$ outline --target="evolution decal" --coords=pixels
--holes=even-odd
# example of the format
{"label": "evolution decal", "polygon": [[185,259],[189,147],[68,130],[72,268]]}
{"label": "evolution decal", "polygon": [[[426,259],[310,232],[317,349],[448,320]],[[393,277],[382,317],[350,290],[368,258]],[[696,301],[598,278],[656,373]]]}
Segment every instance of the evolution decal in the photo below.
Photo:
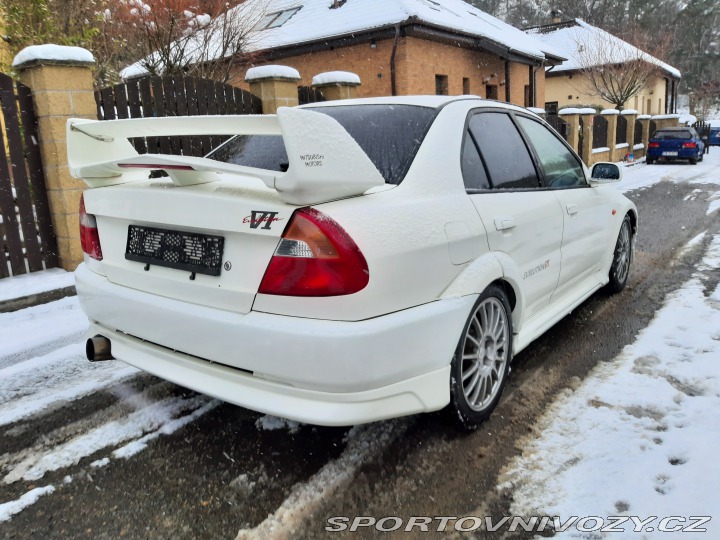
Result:
{"label": "evolution decal", "polygon": [[[248,216],[243,219],[243,223],[249,223],[251,229],[255,229],[262,228],[260,229],[270,230],[272,223],[284,220],[284,218],[276,218],[279,212],[259,211],[251,210],[251,216]],[[260,225],[264,225],[261,228]]]}

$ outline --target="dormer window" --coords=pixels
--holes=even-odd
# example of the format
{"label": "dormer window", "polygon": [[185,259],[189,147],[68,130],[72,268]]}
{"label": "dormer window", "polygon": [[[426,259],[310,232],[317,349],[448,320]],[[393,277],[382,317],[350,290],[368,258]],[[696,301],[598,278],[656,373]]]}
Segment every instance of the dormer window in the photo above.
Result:
{"label": "dormer window", "polygon": [[253,29],[257,31],[279,27],[286,23],[291,18],[302,8],[302,6],[278,12],[275,12],[264,16]]}

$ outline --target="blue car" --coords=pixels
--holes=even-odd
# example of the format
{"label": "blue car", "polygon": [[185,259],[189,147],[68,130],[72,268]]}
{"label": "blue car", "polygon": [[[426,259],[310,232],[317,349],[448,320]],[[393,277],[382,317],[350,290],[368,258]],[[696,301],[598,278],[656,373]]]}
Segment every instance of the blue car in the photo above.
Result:
{"label": "blue car", "polygon": [[708,143],[709,146],[720,146],[720,127],[711,127],[710,130],[710,135]]}
{"label": "blue car", "polygon": [[659,159],[663,159],[669,161],[679,159],[687,160],[692,164],[702,161],[705,145],[696,130],[691,127],[669,127],[657,130],[650,139],[647,152],[646,163],[650,164]]}

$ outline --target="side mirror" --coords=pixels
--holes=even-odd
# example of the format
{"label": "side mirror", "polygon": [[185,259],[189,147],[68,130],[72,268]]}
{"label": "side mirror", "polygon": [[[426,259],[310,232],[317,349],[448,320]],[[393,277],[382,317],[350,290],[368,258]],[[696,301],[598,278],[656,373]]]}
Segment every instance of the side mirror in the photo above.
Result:
{"label": "side mirror", "polygon": [[622,171],[618,164],[606,162],[598,162],[592,168],[591,181],[599,183],[603,183],[616,182],[622,180]]}

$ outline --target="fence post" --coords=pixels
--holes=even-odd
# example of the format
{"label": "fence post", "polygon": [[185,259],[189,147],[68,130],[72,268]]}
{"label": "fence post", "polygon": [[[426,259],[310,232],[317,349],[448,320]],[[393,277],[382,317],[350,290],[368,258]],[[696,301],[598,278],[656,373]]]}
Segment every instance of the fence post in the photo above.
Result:
{"label": "fence post", "polygon": [[83,48],[51,45],[38,45],[25,48],[14,58],[13,67],[18,72],[20,81],[31,89],[38,126],[38,141],[40,149],[52,222],[57,241],[60,266],[69,271],[74,270],[83,259],[79,238],[78,210],[80,197],[86,186],[82,180],[71,178],[67,164],[66,121],[72,117],[97,120],[97,110],[94,97],[92,72],[95,62],[91,53]]}
{"label": "fence post", "polygon": [[635,121],[637,117],[638,111],[631,109],[626,109],[620,113],[625,117],[627,121],[626,132],[626,140],[628,144],[628,152],[633,155],[633,160],[637,159],[635,156],[634,142],[635,132]]}
{"label": "fence post", "polygon": [[592,152],[593,146],[593,120],[596,113],[595,109],[589,108],[584,108],[578,110],[581,120],[582,118],[582,128],[581,132],[582,142],[582,148],[580,148],[580,155],[585,164],[589,166],[591,165]]}
{"label": "fence post", "polygon": [[608,127],[607,140],[606,144],[609,149],[608,161],[614,162],[619,160],[617,156],[616,141],[617,120],[620,111],[616,109],[606,109],[600,112],[608,122]]}
{"label": "fence post", "polygon": [[580,155],[582,150],[579,148],[580,134],[580,122],[579,109],[567,109],[558,111],[558,116],[561,116],[563,121],[567,122],[567,143]]}
{"label": "fence post", "polygon": [[644,149],[644,154],[647,155],[647,151],[650,137],[650,125],[651,115],[640,115],[636,118],[642,123],[642,142]]}
{"label": "fence post", "polygon": [[298,83],[301,78],[299,72],[293,68],[285,66],[271,65],[251,68],[246,73],[245,81],[249,83],[251,92],[261,99],[263,114],[275,114],[278,108],[285,106],[291,107],[299,105],[298,92]]}
{"label": "fence post", "polygon": [[321,90],[326,100],[331,101],[345,99],[351,99],[357,97],[357,88],[361,83],[359,76],[352,72],[340,71],[320,73],[312,78],[312,87],[317,90]]}

